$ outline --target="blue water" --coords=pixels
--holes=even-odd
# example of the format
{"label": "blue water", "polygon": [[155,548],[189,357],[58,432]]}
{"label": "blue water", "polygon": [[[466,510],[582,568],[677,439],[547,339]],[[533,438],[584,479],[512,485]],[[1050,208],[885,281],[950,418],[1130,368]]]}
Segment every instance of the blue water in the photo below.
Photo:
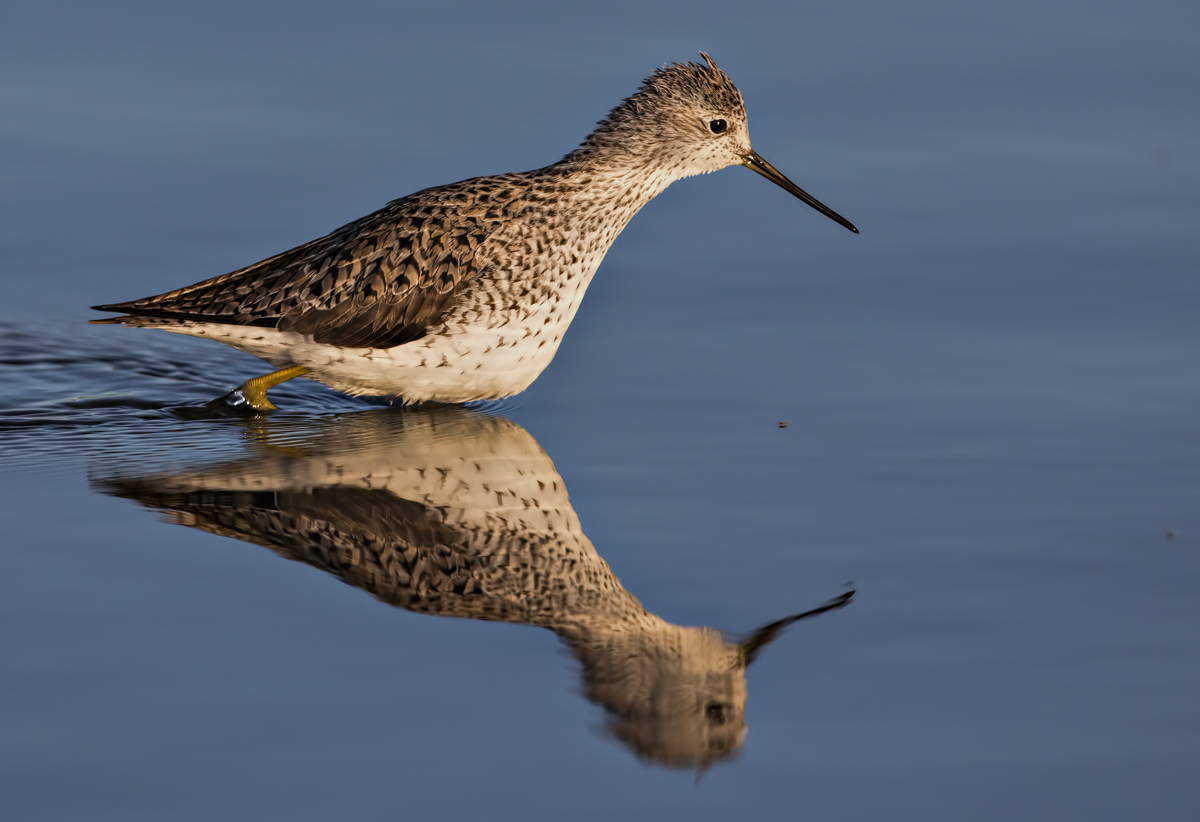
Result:
{"label": "blue water", "polygon": [[[478,5],[318,4],[28,4],[4,11],[0,48],[0,812],[5,819],[317,819],[355,817],[901,819],[1192,819],[1200,751],[1200,115],[1196,4],[1020,2],[988,7],[948,3],[739,4]],[[709,626],[734,638],[855,588],[850,605],[792,626],[745,672],[745,743],[707,768],[669,767],[612,733],[612,711],[588,697],[582,665],[551,629],[414,613],[251,541],[209,532],[116,484],[284,465],[263,493],[328,495],[328,480],[296,480],[355,431],[383,465],[416,465],[430,455],[401,436],[406,414],[297,380],[272,392],[281,411],[266,421],[215,412],[204,404],[259,369],[253,358],[213,344],[142,330],[87,326],[88,305],[143,296],[233,269],[310,239],[422,186],[547,164],[572,148],[650,69],[708,51],[744,91],[756,151],[863,231],[856,237],[740,168],[678,183],[639,214],[608,255],[555,362],[523,396],[468,412],[502,422],[546,452],[596,553],[648,612],[675,626]]]}

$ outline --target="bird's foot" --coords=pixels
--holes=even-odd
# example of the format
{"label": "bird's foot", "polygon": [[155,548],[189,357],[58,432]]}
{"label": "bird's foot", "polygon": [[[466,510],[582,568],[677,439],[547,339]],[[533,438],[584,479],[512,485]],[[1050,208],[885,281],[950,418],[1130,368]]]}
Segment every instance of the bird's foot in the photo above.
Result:
{"label": "bird's foot", "polygon": [[223,397],[218,401],[230,406],[237,407],[245,406],[255,411],[264,412],[277,409],[267,398],[267,391],[274,386],[300,376],[310,373],[311,369],[302,365],[295,365],[249,379]]}

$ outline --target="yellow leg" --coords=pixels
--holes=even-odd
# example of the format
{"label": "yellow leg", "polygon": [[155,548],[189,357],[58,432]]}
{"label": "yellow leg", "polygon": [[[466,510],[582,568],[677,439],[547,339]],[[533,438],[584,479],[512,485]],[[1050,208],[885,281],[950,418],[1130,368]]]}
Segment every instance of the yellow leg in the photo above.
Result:
{"label": "yellow leg", "polygon": [[245,381],[234,393],[242,396],[247,404],[255,410],[268,411],[277,408],[267,398],[267,391],[274,386],[297,377],[310,373],[311,369],[302,365],[294,365]]}

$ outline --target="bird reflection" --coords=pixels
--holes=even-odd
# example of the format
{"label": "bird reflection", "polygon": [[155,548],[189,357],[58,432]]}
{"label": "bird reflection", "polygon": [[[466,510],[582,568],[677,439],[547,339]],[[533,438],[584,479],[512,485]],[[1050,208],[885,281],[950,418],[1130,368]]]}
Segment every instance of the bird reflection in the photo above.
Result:
{"label": "bird reflection", "polygon": [[103,491],[166,512],[175,523],[265,546],[285,558],[312,565],[392,605],[417,613],[540,626],[558,635],[581,664],[585,697],[604,708],[606,730],[644,760],[668,766],[704,769],[739,752],[745,735],[746,667],[789,622],[846,605],[853,591],[811,611],[766,625],[739,643],[710,628],[676,626],[650,613],[622,585],[586,537],[551,460],[527,431],[508,420],[461,408],[369,412],[330,422],[326,431],[290,439],[266,421],[256,435],[253,456],[194,469],[134,477],[122,472],[92,481]]}

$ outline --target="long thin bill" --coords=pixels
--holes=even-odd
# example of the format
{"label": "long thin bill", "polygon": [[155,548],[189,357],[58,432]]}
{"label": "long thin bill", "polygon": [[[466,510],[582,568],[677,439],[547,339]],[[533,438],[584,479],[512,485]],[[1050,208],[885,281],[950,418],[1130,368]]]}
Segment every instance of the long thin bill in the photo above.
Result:
{"label": "long thin bill", "polygon": [[771,165],[753,150],[742,156],[744,165],[795,196],[816,210],[855,233],[859,233],[857,228],[847,220],[817,200],[799,187]]}

